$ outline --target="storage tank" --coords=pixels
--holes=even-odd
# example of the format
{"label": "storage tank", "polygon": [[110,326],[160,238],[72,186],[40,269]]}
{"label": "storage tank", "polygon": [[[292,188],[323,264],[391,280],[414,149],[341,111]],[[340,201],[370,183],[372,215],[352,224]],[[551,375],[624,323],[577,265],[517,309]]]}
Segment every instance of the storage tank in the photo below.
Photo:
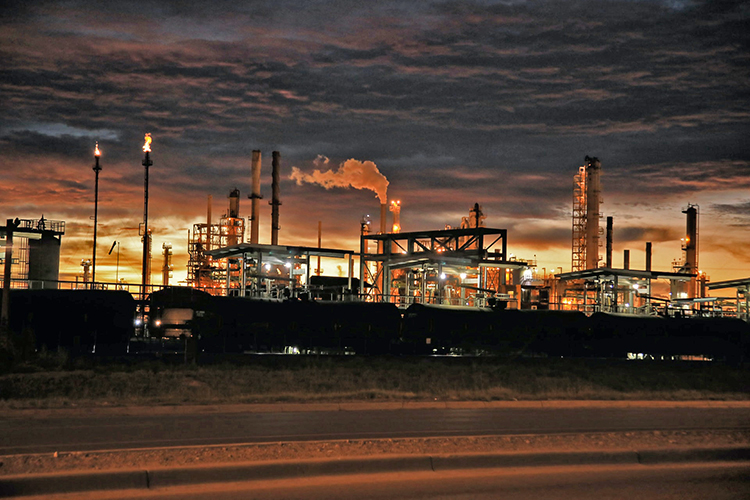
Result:
{"label": "storage tank", "polygon": [[51,231],[42,231],[40,239],[29,239],[29,253],[28,276],[30,288],[49,288],[56,289],[58,285],[59,275],[59,270],[60,250],[61,240]]}

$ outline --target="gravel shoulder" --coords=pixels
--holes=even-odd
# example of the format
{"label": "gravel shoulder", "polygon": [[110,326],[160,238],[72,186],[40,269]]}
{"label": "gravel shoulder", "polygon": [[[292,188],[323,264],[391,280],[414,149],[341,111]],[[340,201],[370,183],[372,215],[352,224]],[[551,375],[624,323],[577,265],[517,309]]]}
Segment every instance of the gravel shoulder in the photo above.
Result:
{"label": "gravel shoulder", "polygon": [[[342,440],[307,442],[281,442],[241,445],[196,446],[190,447],[32,454],[0,456],[0,476],[79,471],[85,472],[123,469],[135,469],[310,459],[331,459],[393,455],[435,455],[479,453],[548,452],[620,450],[672,449],[750,446],[750,430],[738,431],[713,430],[709,431],[658,431],[537,435]],[[136,416],[144,412],[170,414],[205,412],[290,411],[386,409],[417,407],[445,408],[445,402],[421,402],[418,406],[405,406],[401,403],[333,403],[313,405],[254,405],[97,408],[54,410],[7,410],[0,412],[0,417],[27,417],[31,420],[85,412],[91,416],[92,411],[104,417],[112,414]],[[497,402],[505,407],[518,407],[531,405],[548,407],[609,407],[660,406],[735,407],[750,408],[750,402],[674,402],[539,401],[535,402]],[[497,407],[494,403],[462,402],[463,407]]]}

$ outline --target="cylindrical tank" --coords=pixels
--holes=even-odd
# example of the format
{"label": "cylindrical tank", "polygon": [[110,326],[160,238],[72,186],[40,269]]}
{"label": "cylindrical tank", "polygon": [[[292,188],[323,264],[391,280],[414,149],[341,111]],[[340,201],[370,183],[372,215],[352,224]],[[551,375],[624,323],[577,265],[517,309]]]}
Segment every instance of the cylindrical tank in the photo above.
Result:
{"label": "cylindrical tank", "polygon": [[598,267],[599,257],[599,232],[600,206],[600,178],[601,162],[596,158],[585,156],[586,168],[586,269],[593,269]]}
{"label": "cylindrical tank", "polygon": [[59,278],[59,271],[60,249],[61,241],[51,232],[43,232],[40,240],[29,240],[29,253],[28,276],[31,288],[51,288],[56,289]]}

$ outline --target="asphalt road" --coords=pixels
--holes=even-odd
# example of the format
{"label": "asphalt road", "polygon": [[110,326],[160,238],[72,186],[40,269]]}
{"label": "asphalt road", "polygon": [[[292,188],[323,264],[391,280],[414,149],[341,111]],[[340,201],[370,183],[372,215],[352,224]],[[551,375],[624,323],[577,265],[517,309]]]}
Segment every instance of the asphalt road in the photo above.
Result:
{"label": "asphalt road", "polygon": [[221,483],[139,491],[95,492],[48,496],[43,498],[61,500],[69,498],[86,499],[134,500],[138,499],[165,500],[170,499],[193,500],[209,498],[220,500],[282,500],[330,500],[353,499],[361,500],[420,499],[445,500],[477,500],[490,499],[537,500],[570,498],[580,500],[631,499],[689,500],[693,499],[734,500],[750,498],[750,465],[745,462],[682,465],[634,466],[546,467],[460,470],[437,473],[433,472],[377,474],[304,478],[238,483]]}
{"label": "asphalt road", "polygon": [[263,413],[210,413],[178,412],[173,415],[99,415],[39,417],[0,417],[0,455],[51,452],[130,449],[154,447],[346,439],[363,439],[440,436],[475,436],[666,430],[750,430],[750,408],[647,408],[513,408],[471,409],[412,409],[360,411],[267,412]]}

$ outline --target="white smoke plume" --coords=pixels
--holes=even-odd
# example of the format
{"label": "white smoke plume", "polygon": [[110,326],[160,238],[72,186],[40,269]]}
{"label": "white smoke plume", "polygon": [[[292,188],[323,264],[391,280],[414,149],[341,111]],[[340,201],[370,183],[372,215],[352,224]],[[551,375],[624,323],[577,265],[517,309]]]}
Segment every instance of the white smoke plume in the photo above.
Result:
{"label": "white smoke plume", "polygon": [[[331,169],[324,171],[316,169],[311,173],[305,173],[296,167],[292,167],[291,180],[295,180],[298,185],[305,183],[319,184],[327,189],[338,187],[370,190],[375,192],[381,203],[387,203],[387,189],[389,182],[386,178],[378,169],[374,162],[370,161],[361,162],[353,158],[341,163],[335,172]],[[313,163],[318,167],[325,167],[330,162],[327,157],[319,155]]]}

